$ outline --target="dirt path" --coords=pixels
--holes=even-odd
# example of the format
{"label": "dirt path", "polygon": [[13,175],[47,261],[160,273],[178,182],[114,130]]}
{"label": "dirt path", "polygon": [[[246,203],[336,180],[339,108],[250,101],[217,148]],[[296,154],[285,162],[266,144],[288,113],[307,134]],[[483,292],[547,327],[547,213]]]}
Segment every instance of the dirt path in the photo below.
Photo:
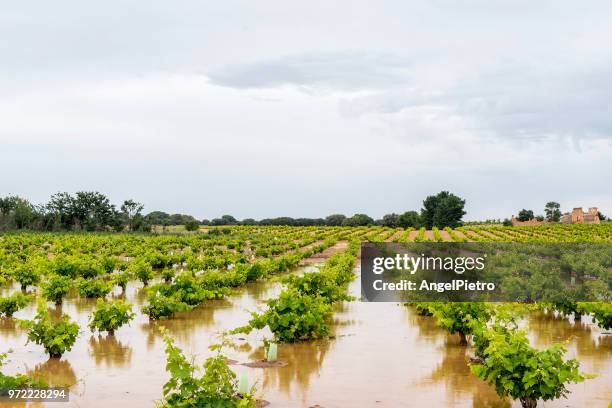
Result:
{"label": "dirt path", "polygon": [[411,242],[415,241],[415,240],[419,233],[419,230],[414,230],[410,232],[408,237],[408,241],[412,241]]}
{"label": "dirt path", "polygon": [[446,242],[451,242],[453,241],[452,238],[448,232],[444,230],[440,230],[440,235],[443,241]]}
{"label": "dirt path", "polygon": [[399,231],[398,231],[385,240],[385,242],[392,242],[400,237],[405,231],[401,230]]}
{"label": "dirt path", "polygon": [[461,231],[455,230],[454,229],[454,234],[458,237],[467,239],[469,243],[470,242],[474,242],[474,240],[472,239]]}
{"label": "dirt path", "polygon": [[348,249],[348,241],[338,241],[337,243],[330,247],[319,253],[314,254],[310,257],[304,259],[300,261],[299,265],[302,266],[310,265],[324,262],[331,256],[336,253]]}

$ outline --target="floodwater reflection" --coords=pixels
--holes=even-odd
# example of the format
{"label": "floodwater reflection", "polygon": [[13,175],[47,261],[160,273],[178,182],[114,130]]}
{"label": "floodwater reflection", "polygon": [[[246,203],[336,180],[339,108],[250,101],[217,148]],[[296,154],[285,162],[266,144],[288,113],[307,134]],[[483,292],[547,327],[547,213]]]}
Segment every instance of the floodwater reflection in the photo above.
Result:
{"label": "floodwater reflection", "polygon": [[[471,374],[466,360],[473,352],[472,348],[459,346],[457,337],[449,335],[437,327],[433,318],[418,315],[414,310],[398,303],[370,303],[355,301],[336,306],[331,328],[336,338],[300,344],[279,344],[278,359],[289,363],[284,368],[251,368],[237,364],[230,367],[237,373],[247,372],[251,384],[256,383],[259,396],[270,402],[272,407],[309,407],[318,404],[326,408],[345,407],[491,407],[506,408],[519,405],[499,399],[493,388]],[[54,314],[66,313],[81,326],[81,333],[72,350],[59,359],[49,360],[41,346],[26,343],[26,334],[12,319],[0,318],[0,352],[10,348],[15,349],[3,370],[8,373],[25,372],[39,376],[51,384],[72,384],[69,407],[105,408],[112,406],[152,407],[160,399],[163,385],[168,378],[165,368],[166,358],[159,328],[164,326],[180,348],[199,365],[213,353],[207,347],[218,342],[221,333],[246,324],[254,311],[265,309],[265,300],[277,295],[282,288],[279,279],[250,284],[236,290],[226,299],[209,301],[188,313],[179,313],[172,319],[151,321],[139,311],[146,302],[146,293],[140,282],[129,282],[124,295],[116,288],[112,295],[133,304],[137,315],[134,321],[116,331],[114,336],[92,335],[87,328],[89,317],[95,306],[95,299],[81,299],[72,292],[60,309],[48,304]],[[527,320],[532,344],[541,349],[555,342],[567,340],[568,358],[577,357],[584,371],[597,375],[595,379],[570,387],[569,399],[546,402],[546,407],[606,407],[612,399],[612,335],[605,335],[587,319],[576,322],[550,315],[532,315]],[[272,337],[268,329],[231,337],[233,344],[223,350],[229,358],[243,363],[264,358],[263,339]],[[16,313],[16,318],[29,319],[35,315],[35,303]],[[350,287],[351,295],[360,296],[360,283],[357,279]]]}
{"label": "floodwater reflection", "polygon": [[71,387],[77,383],[77,377],[73,368],[69,361],[64,359],[51,358],[44,362],[36,365],[32,369],[27,368],[26,371],[27,375],[33,378],[42,380],[47,385],[50,387]]}
{"label": "floodwater reflection", "polygon": [[113,335],[93,335],[89,337],[90,351],[90,355],[94,360],[97,366],[103,365],[106,367],[122,367],[131,362],[132,354],[133,350],[129,345],[125,345]]}

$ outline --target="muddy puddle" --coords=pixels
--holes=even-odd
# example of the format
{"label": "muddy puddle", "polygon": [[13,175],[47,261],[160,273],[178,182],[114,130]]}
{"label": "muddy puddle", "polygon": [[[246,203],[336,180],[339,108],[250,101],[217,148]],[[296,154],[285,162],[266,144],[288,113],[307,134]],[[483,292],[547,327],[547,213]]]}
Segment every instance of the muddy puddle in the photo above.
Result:
{"label": "muddy puddle", "polygon": [[[338,306],[334,318],[335,339],[305,344],[279,345],[278,359],[288,363],[286,367],[262,369],[231,365],[236,372],[247,372],[251,382],[256,381],[259,396],[270,402],[270,407],[310,407],[318,404],[322,407],[516,407],[521,405],[499,400],[493,389],[472,375],[465,362],[468,351],[458,345],[458,338],[447,335],[435,326],[431,318],[418,316],[411,310],[395,303],[369,303],[353,302]],[[249,318],[249,312],[263,307],[264,300],[277,295],[281,288],[279,282],[259,282],[240,290],[225,300],[209,302],[192,312],[178,315],[175,319],[152,323],[139,313],[130,326],[123,327],[112,337],[93,335],[86,328],[88,318],[96,302],[68,298],[61,309],[80,324],[82,332],[74,347],[59,360],[49,360],[39,345],[26,344],[26,334],[9,319],[0,319],[0,350],[14,349],[4,370],[8,373],[25,372],[43,377],[51,386],[71,385],[70,401],[61,407],[152,407],[161,396],[162,385],[167,379],[162,338],[157,329],[163,325],[176,340],[176,344],[200,363],[209,355],[208,346],[217,341],[219,332],[245,324]],[[557,341],[568,340],[568,356],[580,358],[583,370],[599,377],[571,387],[570,399],[546,402],[545,407],[607,407],[612,398],[612,335],[604,335],[586,319],[580,322],[536,314],[529,321],[532,342],[540,348]],[[224,350],[229,358],[242,362],[262,359],[264,355],[261,338],[270,333],[263,331],[244,337],[234,336],[235,346]],[[124,296],[138,311],[147,298],[139,283],[130,283]],[[34,315],[34,305],[16,314],[17,318],[28,318]],[[58,403],[35,403],[32,407],[60,407]],[[359,295],[359,280],[351,285],[352,294]],[[314,265],[297,270],[315,270]],[[0,406],[25,406],[4,404]]]}

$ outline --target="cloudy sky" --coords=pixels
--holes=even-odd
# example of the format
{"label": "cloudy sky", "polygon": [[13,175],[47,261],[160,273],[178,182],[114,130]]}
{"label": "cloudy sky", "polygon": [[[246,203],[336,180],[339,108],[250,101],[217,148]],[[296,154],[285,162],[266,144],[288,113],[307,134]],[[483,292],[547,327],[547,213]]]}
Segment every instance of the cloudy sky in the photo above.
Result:
{"label": "cloudy sky", "polygon": [[612,213],[612,3],[607,1],[397,1],[219,2],[117,1],[91,2],[62,1],[2,2],[0,17],[0,195],[19,194],[39,203],[56,191],[100,190],[117,203],[126,197],[142,201],[148,211],[157,209],[209,218],[229,213],[239,218],[279,216],[323,216],[327,214],[365,212],[375,216],[419,208],[424,196],[446,189],[467,199],[467,220],[509,216],[524,207],[540,212],[548,200],[560,201],[563,211],[575,206],[598,206],[605,212]]}

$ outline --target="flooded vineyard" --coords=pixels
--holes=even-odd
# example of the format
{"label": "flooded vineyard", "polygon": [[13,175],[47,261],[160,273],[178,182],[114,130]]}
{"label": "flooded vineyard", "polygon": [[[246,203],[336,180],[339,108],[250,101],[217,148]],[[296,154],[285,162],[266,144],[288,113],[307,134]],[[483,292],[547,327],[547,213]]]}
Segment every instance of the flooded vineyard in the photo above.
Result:
{"label": "flooded vineyard", "polygon": [[[466,362],[472,349],[459,346],[458,338],[447,334],[436,326],[432,318],[417,315],[414,310],[397,303],[364,303],[357,301],[336,305],[332,327],[335,337],[328,340],[278,345],[278,357],[287,366],[275,368],[250,368],[240,364],[264,358],[262,338],[271,334],[266,331],[255,331],[247,336],[232,336],[233,345],[223,352],[237,363],[231,366],[236,373],[247,373],[250,382],[257,386],[256,396],[269,402],[271,407],[412,407],[416,406],[491,407],[517,407],[520,403],[501,400],[493,388],[471,374]],[[177,314],[173,319],[151,322],[141,313],[127,326],[122,327],[114,336],[92,334],[87,328],[88,319],[95,306],[95,300],[80,299],[73,294],[65,299],[63,305],[51,310],[52,314],[66,313],[81,326],[81,333],[73,348],[60,359],[49,359],[42,347],[31,344],[25,347],[26,333],[16,325],[14,319],[0,318],[0,349],[13,349],[4,370],[7,374],[20,372],[42,378],[51,386],[70,386],[69,407],[152,407],[162,396],[162,387],[169,377],[165,370],[166,358],[159,326],[164,326],[180,347],[200,365],[210,353],[208,346],[219,341],[219,333],[248,323],[250,312],[263,308],[265,299],[278,295],[282,286],[276,279],[248,284],[223,300],[208,301],[191,312]],[[543,314],[533,314],[527,322],[531,343],[539,348],[567,340],[568,356],[578,358],[584,371],[597,377],[570,387],[570,397],[545,403],[545,407],[606,407],[612,398],[612,335],[604,335],[586,316],[579,322]],[[112,296],[133,303],[137,312],[146,302],[146,293],[140,282],[130,282],[124,295],[116,287]],[[15,318],[31,318],[35,313],[35,306],[32,304],[16,313]],[[290,274],[317,269],[316,264],[295,269]],[[359,279],[350,285],[352,295],[359,295]],[[19,289],[16,285],[2,289],[2,296]],[[41,401],[28,405],[33,407],[46,406]],[[7,407],[24,405],[5,403]],[[51,408],[58,403],[47,403]]]}

